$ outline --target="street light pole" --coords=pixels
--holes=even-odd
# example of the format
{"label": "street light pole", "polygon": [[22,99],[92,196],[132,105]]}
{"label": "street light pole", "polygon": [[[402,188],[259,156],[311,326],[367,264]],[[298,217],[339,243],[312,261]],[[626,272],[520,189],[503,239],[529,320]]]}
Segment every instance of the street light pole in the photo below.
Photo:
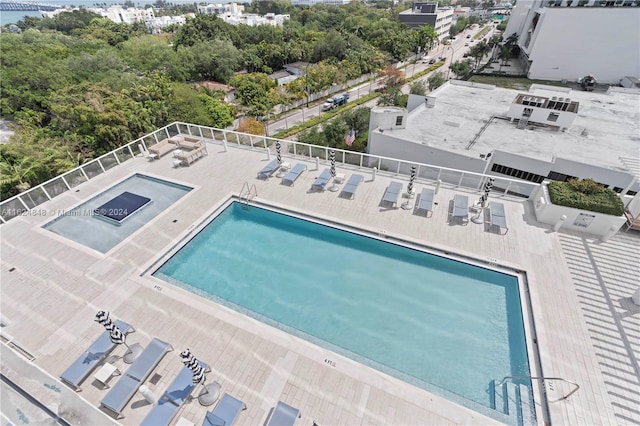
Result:
{"label": "street light pole", "polygon": [[451,46],[447,46],[449,47],[447,48],[452,50],[452,54],[450,60],[450,62],[447,74],[447,80],[449,80],[449,77],[451,69],[452,62],[454,58],[455,53],[455,49]]}

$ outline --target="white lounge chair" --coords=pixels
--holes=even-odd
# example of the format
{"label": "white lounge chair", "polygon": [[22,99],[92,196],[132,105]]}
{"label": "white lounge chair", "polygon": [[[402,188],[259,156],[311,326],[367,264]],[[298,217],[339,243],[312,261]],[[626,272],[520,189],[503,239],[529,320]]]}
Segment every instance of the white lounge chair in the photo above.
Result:
{"label": "white lounge chair", "polygon": [[289,405],[281,401],[279,401],[276,406],[271,412],[267,419],[265,426],[293,426],[298,418],[300,417],[300,411],[296,408]]}

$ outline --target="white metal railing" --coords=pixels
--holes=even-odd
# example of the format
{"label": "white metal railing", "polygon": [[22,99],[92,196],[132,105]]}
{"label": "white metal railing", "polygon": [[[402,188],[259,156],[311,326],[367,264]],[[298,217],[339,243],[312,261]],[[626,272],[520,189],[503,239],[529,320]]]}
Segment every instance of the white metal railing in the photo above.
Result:
{"label": "white metal railing", "polygon": [[[329,151],[335,151],[336,163],[345,168],[368,169],[373,173],[384,175],[408,175],[412,165],[417,166],[417,179],[449,184],[457,188],[468,188],[474,191],[480,191],[489,175],[393,158],[321,146],[307,144],[295,141],[278,139],[266,136],[256,135],[180,122],[174,122],[50,180],[6,200],[0,203],[0,220],[3,224],[15,217],[35,209],[40,205],[109,170],[120,165],[137,156],[143,156],[148,147],[163,139],[182,134],[201,137],[208,143],[224,145],[226,151],[230,144],[238,148],[264,152],[271,156],[275,142],[280,141],[283,153],[301,159],[329,161]],[[492,175],[494,179],[493,193],[501,190],[504,194],[513,193],[528,197],[539,184]]]}

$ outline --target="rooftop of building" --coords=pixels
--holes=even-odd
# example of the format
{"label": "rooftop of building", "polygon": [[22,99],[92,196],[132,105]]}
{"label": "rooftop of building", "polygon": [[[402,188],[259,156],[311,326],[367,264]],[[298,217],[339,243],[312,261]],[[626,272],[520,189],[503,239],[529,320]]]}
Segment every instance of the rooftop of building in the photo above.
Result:
{"label": "rooftop of building", "polygon": [[[299,148],[294,155],[289,149],[292,141],[283,141],[284,161],[304,163],[308,169],[292,187],[281,185],[278,179],[258,180],[255,173],[267,163],[262,137],[181,125],[182,132],[205,136],[209,154],[188,167],[172,168],[172,155],[150,162],[141,155],[127,157],[125,147],[118,158],[106,171],[84,164],[91,179],[34,208],[32,212],[2,225],[2,282],[0,304],[3,317],[12,321],[0,330],[35,357],[40,377],[26,375],[2,357],[2,371],[48,405],[56,403],[62,413],[94,411],[108,391],[88,378],[83,385],[82,402],[72,407],[57,400],[70,389],[54,380],[102,332],[92,319],[98,309],[109,309],[115,317],[136,325],[135,342],[147,343],[154,335],[171,343],[175,350],[158,365],[156,379],[146,383],[159,396],[182,367],[177,353],[188,346],[213,366],[209,378],[222,384],[222,390],[242,399],[247,405],[239,424],[261,424],[279,399],[301,408],[300,424],[348,425],[365,424],[494,424],[493,420],[340,355],[173,286],[142,272],[188,234],[219,205],[247,182],[255,185],[261,201],[296,212],[379,233],[383,238],[400,239],[477,260],[505,265],[526,271],[539,358],[544,376],[568,378],[581,386],[570,399],[548,403],[551,424],[613,424],[630,421],[635,414],[638,348],[631,343],[639,338],[640,307],[631,304],[629,295],[637,288],[639,238],[632,232],[618,234],[605,244],[578,232],[554,232],[534,220],[528,200],[492,192],[491,197],[504,203],[510,230],[505,236],[487,231],[484,224],[448,225],[448,205],[455,193],[478,197],[478,189],[443,184],[436,196],[434,214],[427,218],[402,209],[380,208],[380,200],[391,180],[406,183],[408,177],[380,170],[376,178],[369,168],[343,162],[338,149],[338,172],[347,174],[362,173],[366,177],[353,201],[338,197],[335,192],[308,193],[320,169],[329,166],[325,156],[318,165]],[[104,255],[41,229],[41,225],[137,172],[194,187],[194,191]],[[138,424],[152,409],[138,397],[125,408],[123,424]],[[208,409],[194,401],[184,406],[176,417],[200,424]],[[572,388],[557,380],[549,382],[549,398],[559,398]],[[112,358],[120,369],[125,348],[118,347]],[[159,138],[176,131],[174,125],[158,130]],[[418,177],[416,187],[431,186],[435,183]],[[327,359],[337,361],[333,367],[326,364]]]}
{"label": "rooftop of building", "polygon": [[[624,170],[619,160],[619,156],[640,156],[640,95],[628,92],[614,91],[603,93],[558,89],[547,86],[533,85],[529,91],[514,90],[485,85],[448,83],[429,95],[436,98],[434,108],[423,103],[410,112],[404,129],[384,130],[397,137],[475,157],[497,150],[510,152],[545,161],[551,161],[555,158],[563,158],[586,163],[591,163],[618,170]],[[517,129],[515,120],[495,119],[487,126],[473,145],[467,150],[469,144],[492,116],[505,117],[515,99],[522,93],[551,98],[555,96],[567,98],[579,103],[578,113],[572,126],[564,131],[560,131],[531,124],[524,129]]]}

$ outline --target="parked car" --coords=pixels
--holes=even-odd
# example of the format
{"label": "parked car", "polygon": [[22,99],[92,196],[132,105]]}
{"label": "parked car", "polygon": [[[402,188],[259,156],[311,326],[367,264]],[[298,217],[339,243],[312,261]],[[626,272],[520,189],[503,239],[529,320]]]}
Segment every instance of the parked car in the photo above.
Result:
{"label": "parked car", "polygon": [[469,34],[465,36],[467,37],[465,38],[471,38],[471,35]]}
{"label": "parked car", "polygon": [[429,60],[429,64],[433,64],[436,63],[436,59],[434,58],[433,58]]}

